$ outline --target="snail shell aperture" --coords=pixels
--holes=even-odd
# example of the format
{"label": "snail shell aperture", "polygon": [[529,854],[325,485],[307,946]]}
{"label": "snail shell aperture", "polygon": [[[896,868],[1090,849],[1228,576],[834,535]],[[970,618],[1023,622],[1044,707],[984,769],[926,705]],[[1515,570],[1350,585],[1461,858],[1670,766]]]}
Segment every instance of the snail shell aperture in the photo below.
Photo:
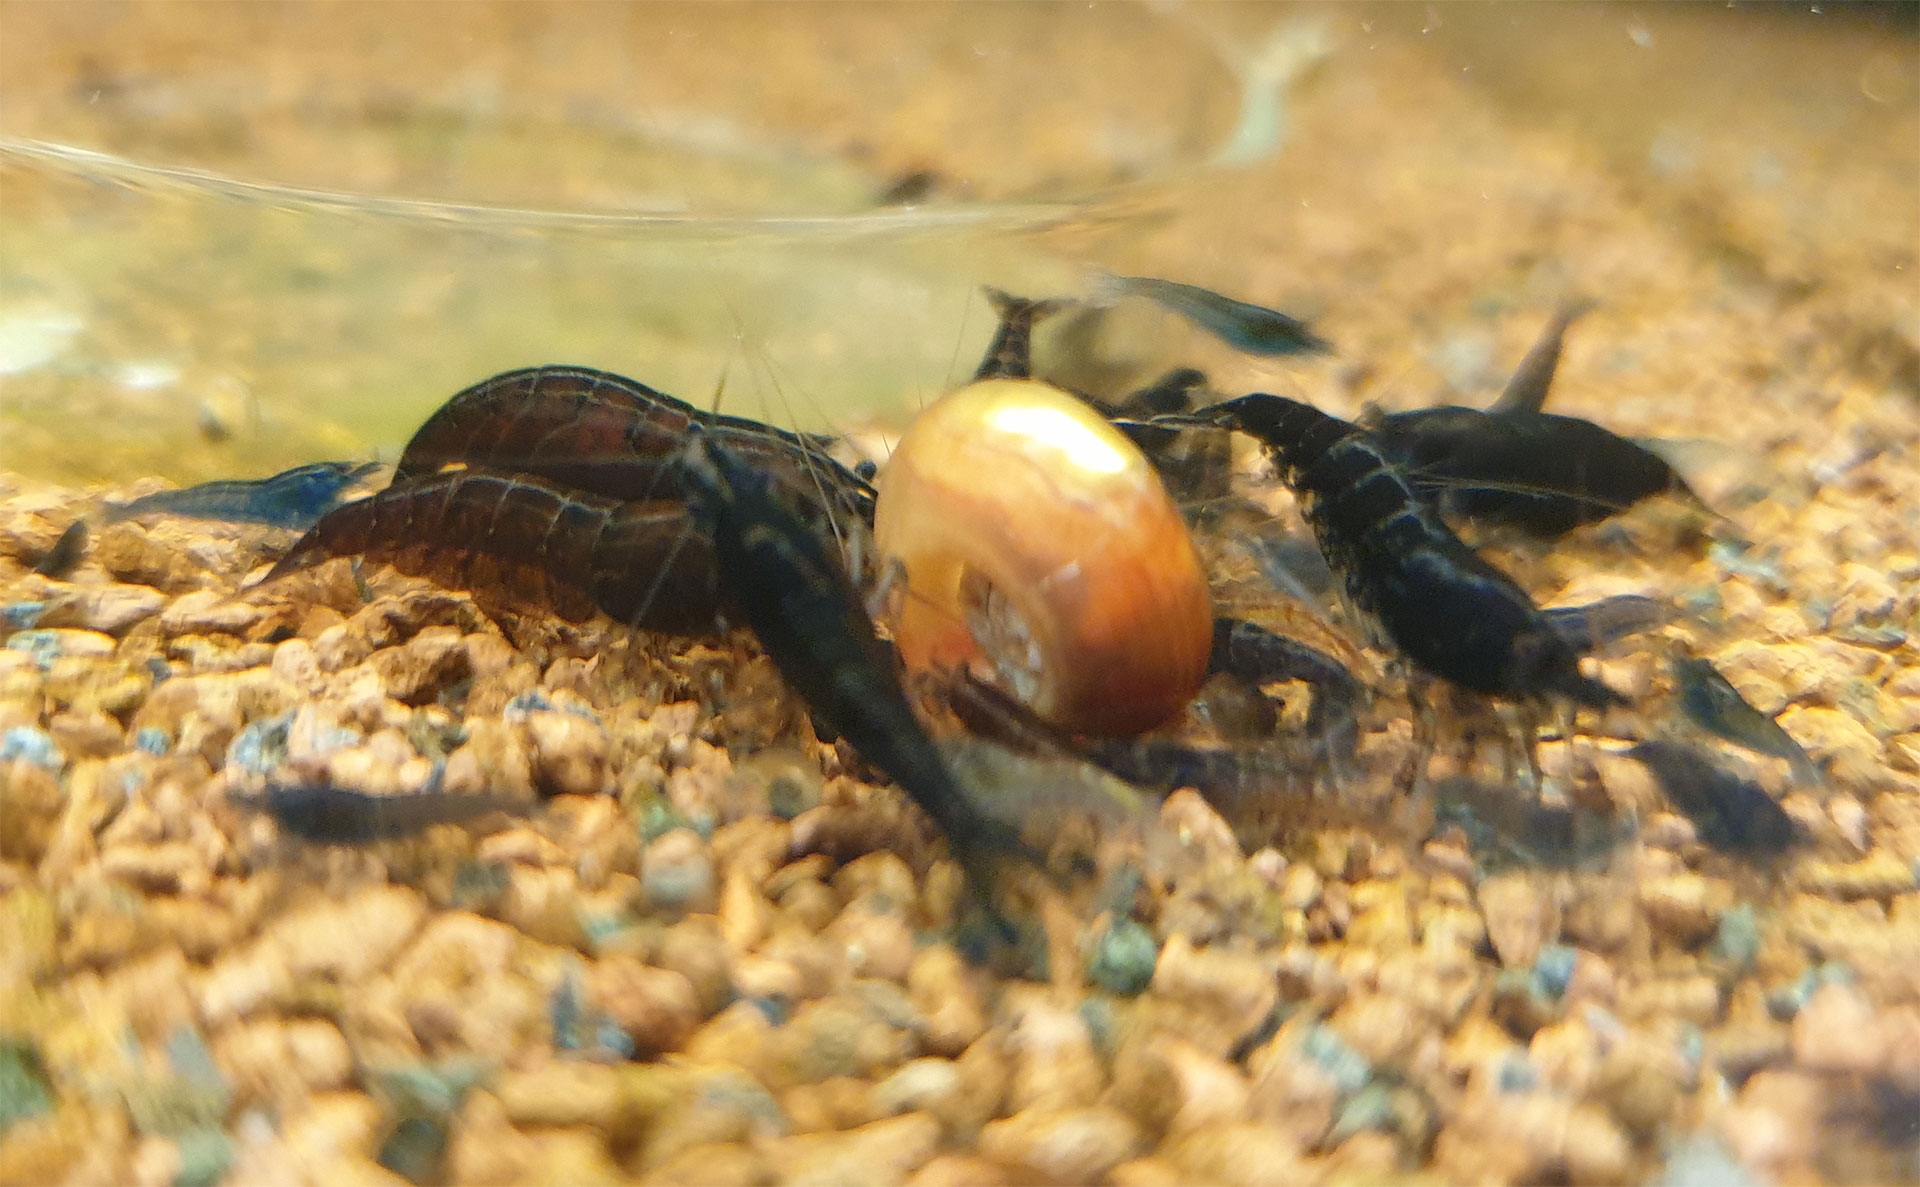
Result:
{"label": "snail shell aperture", "polygon": [[878,552],[904,566],[908,588],[892,635],[906,664],[912,670],[970,665],[1025,702],[1039,717],[1074,732],[1126,734],[1158,726],[1185,705],[1204,678],[1211,643],[1212,611],[1206,573],[1184,521],[1145,455],[1099,414],[1064,391],[1034,380],[990,379],[964,387],[931,405],[910,425],[880,476],[875,528]]}

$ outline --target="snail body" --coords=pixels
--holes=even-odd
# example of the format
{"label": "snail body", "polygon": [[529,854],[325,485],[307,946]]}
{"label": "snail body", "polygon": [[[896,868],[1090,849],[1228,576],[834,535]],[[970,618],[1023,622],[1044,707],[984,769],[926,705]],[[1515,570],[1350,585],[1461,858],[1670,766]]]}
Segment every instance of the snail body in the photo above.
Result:
{"label": "snail body", "polygon": [[905,569],[907,589],[892,635],[906,665],[913,670],[970,665],[1052,723],[1077,733],[1134,734],[1164,722],[1187,703],[1205,676],[1212,635],[1212,609],[1205,569],[1180,514],[1145,455],[1099,414],[1063,390],[1031,379],[992,378],[961,388],[928,407],[909,427],[880,477],[875,523],[877,549]]}

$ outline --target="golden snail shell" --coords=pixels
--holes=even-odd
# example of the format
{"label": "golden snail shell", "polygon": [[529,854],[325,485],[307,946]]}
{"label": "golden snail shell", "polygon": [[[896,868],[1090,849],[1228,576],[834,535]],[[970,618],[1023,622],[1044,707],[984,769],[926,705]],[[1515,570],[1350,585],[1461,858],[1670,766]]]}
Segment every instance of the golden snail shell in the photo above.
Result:
{"label": "golden snail shell", "polygon": [[1204,678],[1211,643],[1212,611],[1206,574],[1186,525],[1149,462],[1128,439],[1085,403],[1045,382],[995,378],[964,387],[931,405],[908,427],[879,479],[875,539],[880,555],[903,563],[908,588],[892,635],[909,669],[986,664],[995,681],[1042,717],[1071,731],[1113,734],[1140,732],[1163,722],[1185,705]]}

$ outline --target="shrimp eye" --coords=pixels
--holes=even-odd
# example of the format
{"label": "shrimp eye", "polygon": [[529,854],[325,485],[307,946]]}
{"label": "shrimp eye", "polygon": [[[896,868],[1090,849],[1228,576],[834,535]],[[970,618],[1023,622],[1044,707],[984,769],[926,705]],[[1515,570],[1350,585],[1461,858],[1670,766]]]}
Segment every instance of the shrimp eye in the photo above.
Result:
{"label": "shrimp eye", "polygon": [[1183,519],[1147,459],[1126,437],[1084,403],[1050,385],[1032,380],[990,379],[962,388],[930,406],[909,427],[879,478],[875,538],[881,555],[899,560],[907,576],[907,593],[892,634],[909,669],[968,665],[1053,723],[1079,733],[1137,733],[1165,721],[1187,703],[1203,679],[1211,643],[1212,611],[1206,574]]}

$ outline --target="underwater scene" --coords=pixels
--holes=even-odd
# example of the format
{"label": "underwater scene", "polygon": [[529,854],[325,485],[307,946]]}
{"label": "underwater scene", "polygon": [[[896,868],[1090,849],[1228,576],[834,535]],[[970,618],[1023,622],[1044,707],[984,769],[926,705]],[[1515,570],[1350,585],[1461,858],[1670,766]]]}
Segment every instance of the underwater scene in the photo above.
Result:
{"label": "underwater scene", "polygon": [[0,1184],[1661,1184],[1675,1186],[1920,1183],[1920,4],[610,3],[0,2]]}

